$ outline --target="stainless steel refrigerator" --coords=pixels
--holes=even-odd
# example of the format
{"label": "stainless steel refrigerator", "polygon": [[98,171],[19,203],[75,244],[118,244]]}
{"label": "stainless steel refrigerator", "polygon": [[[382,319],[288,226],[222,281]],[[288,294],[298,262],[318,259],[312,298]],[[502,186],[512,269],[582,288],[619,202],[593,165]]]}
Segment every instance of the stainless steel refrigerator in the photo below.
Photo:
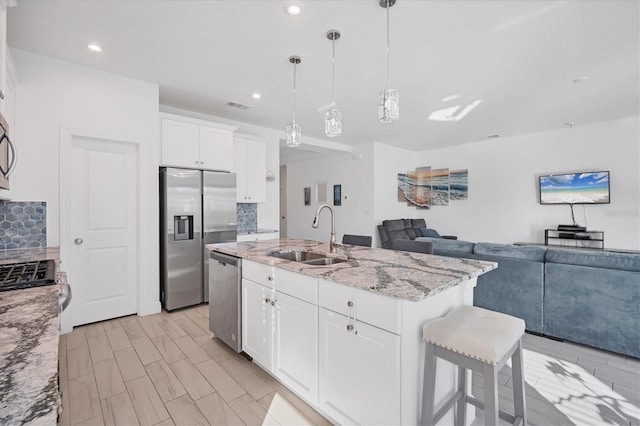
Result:
{"label": "stainless steel refrigerator", "polygon": [[160,168],[160,297],[164,310],[172,310],[208,301],[209,291],[208,261],[209,253],[205,248],[205,244],[236,241],[237,233],[236,190],[236,175],[231,173],[172,168]]}

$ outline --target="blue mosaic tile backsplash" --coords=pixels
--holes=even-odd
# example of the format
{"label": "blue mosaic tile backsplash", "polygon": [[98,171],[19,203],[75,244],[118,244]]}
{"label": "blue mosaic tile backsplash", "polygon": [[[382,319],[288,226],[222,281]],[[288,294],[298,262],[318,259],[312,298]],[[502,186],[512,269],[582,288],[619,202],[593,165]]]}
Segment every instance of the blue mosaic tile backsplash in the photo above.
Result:
{"label": "blue mosaic tile backsplash", "polygon": [[257,229],[257,204],[253,203],[237,203],[237,232],[255,232]]}
{"label": "blue mosaic tile backsplash", "polygon": [[24,202],[0,201],[0,250],[10,249],[35,248],[46,248],[46,202]]}

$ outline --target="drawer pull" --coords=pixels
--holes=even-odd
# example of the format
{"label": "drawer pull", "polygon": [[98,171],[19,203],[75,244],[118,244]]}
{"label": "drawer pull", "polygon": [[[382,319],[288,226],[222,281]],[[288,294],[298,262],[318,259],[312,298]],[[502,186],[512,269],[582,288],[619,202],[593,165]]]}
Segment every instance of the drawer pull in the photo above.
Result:
{"label": "drawer pull", "polygon": [[269,277],[268,275],[268,280],[270,281],[274,281],[272,280],[274,279],[272,275],[270,275]]}
{"label": "drawer pull", "polygon": [[266,298],[265,299],[265,303],[268,303],[266,304],[272,303],[271,300],[272,299]]}
{"label": "drawer pull", "polygon": [[348,324],[347,327],[347,331],[353,331],[354,327],[354,325],[350,324]]}

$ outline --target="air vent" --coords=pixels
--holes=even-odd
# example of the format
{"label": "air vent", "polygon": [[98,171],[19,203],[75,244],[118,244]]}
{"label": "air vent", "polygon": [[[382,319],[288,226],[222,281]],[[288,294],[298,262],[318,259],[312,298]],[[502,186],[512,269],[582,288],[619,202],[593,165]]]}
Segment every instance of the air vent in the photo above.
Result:
{"label": "air vent", "polygon": [[230,101],[226,104],[230,107],[239,109],[244,110],[246,110],[250,108],[250,106],[236,102],[232,101]]}

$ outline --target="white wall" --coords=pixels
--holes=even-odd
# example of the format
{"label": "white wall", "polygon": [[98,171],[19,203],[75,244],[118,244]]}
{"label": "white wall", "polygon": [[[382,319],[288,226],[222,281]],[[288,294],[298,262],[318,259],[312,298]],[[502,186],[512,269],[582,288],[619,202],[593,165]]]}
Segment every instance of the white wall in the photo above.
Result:
{"label": "white wall", "polygon": [[[15,126],[13,136],[18,152],[19,162],[11,179],[12,187],[11,196],[13,200],[47,201],[47,241],[49,246],[58,246],[60,242],[60,173],[60,128],[79,130],[88,133],[120,135],[124,138],[144,140],[144,145],[140,149],[140,180],[141,188],[156,186],[160,151],[159,147],[158,86],[122,77],[19,50],[11,50],[19,79],[16,87],[15,106]],[[140,214],[145,220],[141,222],[142,239],[140,248],[138,313],[143,314],[159,311],[158,290],[158,191],[142,191],[140,195]]]}
{"label": "white wall", "polygon": [[423,152],[421,163],[426,166],[469,169],[469,200],[452,202],[449,206],[432,208],[427,215],[427,223],[435,229],[457,235],[464,240],[509,243],[521,241],[532,242],[544,242],[544,228],[555,228],[558,224],[571,223],[570,207],[565,205],[539,205],[537,188],[539,175],[552,173],[609,170],[611,174],[611,203],[603,205],[575,206],[576,221],[592,230],[605,231],[605,247],[639,250],[640,244],[640,117],[626,119],[494,140]]}
{"label": "white wall", "polygon": [[[373,144],[366,144],[355,147],[352,153],[343,154],[312,160],[291,163],[287,165],[287,234],[289,238],[301,238],[328,242],[330,234],[330,212],[322,211],[318,229],[311,228],[312,222],[319,204],[316,200],[316,183],[326,181],[328,188],[327,203],[333,207],[333,185],[340,184],[342,188],[342,206],[334,206],[336,235],[337,241],[341,241],[343,233],[375,236],[375,229],[373,212],[374,198],[373,175]],[[311,206],[304,206],[304,187],[311,187]]]}

